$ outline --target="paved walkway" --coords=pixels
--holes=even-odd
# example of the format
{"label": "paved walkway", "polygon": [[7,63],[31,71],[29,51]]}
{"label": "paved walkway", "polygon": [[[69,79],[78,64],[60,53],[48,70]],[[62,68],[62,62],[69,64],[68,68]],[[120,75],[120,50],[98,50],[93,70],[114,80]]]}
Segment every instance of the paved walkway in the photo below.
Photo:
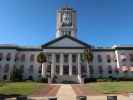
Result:
{"label": "paved walkway", "polygon": [[61,85],[61,86],[57,94],[57,96],[58,100],[76,100],[76,95],[71,86],[72,85]]}
{"label": "paved walkway", "polygon": [[[57,96],[58,100],[76,100],[76,96],[83,95],[87,96],[87,100],[107,100],[107,95],[103,94],[105,95],[101,94],[102,95],[93,95],[89,92],[85,91],[83,87],[80,85],[74,85],[64,84],[61,84],[57,85],[49,85],[47,89],[45,88],[44,90],[43,88],[39,91],[33,95],[33,96],[34,99],[32,100],[47,100],[46,98],[49,96]],[[118,100],[128,100],[130,99],[126,96],[121,95],[117,95]],[[34,98],[34,95],[36,97],[38,98]]]}

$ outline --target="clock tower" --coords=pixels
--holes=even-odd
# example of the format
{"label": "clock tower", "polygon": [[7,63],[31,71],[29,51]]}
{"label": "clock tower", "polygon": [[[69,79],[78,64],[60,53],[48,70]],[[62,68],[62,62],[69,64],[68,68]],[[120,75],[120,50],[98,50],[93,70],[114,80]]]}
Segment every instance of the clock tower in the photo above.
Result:
{"label": "clock tower", "polygon": [[67,35],[72,37],[76,37],[76,29],[77,31],[76,24],[76,11],[74,9],[67,6],[66,6],[62,8],[60,8],[57,12],[57,24],[56,31],[57,29],[56,36],[57,38],[62,36]]}

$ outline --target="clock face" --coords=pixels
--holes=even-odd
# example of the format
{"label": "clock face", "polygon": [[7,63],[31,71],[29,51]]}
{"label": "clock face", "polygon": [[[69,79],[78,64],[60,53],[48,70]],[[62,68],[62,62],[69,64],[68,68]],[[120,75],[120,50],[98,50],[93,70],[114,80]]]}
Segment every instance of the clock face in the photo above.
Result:
{"label": "clock face", "polygon": [[67,25],[65,26],[69,25],[70,26],[72,22],[71,21],[71,15],[66,13],[64,13],[62,17],[62,19],[63,25]]}

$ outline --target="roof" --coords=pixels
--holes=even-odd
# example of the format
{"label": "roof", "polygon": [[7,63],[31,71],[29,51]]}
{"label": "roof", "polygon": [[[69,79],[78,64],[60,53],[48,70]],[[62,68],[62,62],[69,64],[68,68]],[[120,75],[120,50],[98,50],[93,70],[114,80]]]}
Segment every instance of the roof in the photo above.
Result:
{"label": "roof", "polygon": [[[85,46],[84,48],[91,48],[91,45],[89,45],[86,43],[73,37],[67,35],[63,35],[65,36],[60,37],[48,42],[49,43],[47,43],[43,45],[42,44],[42,48],[50,48],[48,46],[52,44],[65,38],[69,38],[69,39],[74,41]],[[72,49],[76,47],[59,47],[60,48],[67,48],[71,49],[72,48]],[[79,48],[78,46],[77,49]],[[56,48],[58,48],[57,46]]]}

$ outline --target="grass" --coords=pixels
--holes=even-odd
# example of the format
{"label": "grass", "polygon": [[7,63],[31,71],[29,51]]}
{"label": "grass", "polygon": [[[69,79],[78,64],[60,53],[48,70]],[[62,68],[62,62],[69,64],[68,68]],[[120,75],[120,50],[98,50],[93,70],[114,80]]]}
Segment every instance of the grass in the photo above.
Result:
{"label": "grass", "polygon": [[95,91],[102,93],[124,93],[133,92],[133,82],[99,82],[97,83],[89,83],[84,85],[84,86],[88,91],[92,91],[90,90]]}
{"label": "grass", "polygon": [[5,95],[11,95],[15,94],[20,95],[30,95],[31,94],[38,89],[39,89],[39,86],[43,84],[39,83],[33,82],[7,82],[5,83],[0,83],[0,94]]}

